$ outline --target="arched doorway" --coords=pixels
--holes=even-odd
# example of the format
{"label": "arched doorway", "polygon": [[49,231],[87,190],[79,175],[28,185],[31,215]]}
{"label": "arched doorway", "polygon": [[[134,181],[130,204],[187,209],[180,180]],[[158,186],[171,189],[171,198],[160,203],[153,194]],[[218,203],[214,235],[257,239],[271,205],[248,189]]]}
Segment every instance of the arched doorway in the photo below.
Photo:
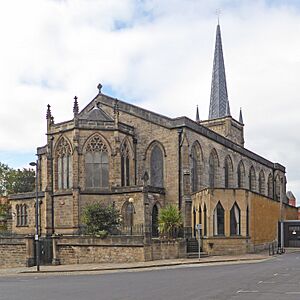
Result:
{"label": "arched doorway", "polygon": [[152,209],[152,237],[157,237],[159,236],[158,225],[158,208],[156,204],[155,204]]}

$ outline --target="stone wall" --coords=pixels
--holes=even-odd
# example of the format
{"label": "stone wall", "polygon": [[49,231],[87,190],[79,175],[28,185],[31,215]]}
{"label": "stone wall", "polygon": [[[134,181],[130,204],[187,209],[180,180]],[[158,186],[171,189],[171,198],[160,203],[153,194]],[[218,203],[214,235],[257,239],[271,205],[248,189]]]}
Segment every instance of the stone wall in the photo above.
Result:
{"label": "stone wall", "polygon": [[144,250],[143,237],[108,237],[104,239],[93,237],[79,237],[65,237],[59,238],[56,242],[56,259],[62,264],[96,263],[120,263],[144,261]]}
{"label": "stone wall", "polygon": [[185,258],[186,256],[186,241],[182,239],[174,240],[154,240],[153,238],[151,245],[145,247],[145,260],[155,260],[168,259]]}
{"label": "stone wall", "polygon": [[96,263],[117,263],[138,262],[163,259],[170,259],[186,257],[186,244],[185,240],[175,240],[171,241],[157,240],[152,240],[152,243],[148,245],[144,245],[143,236],[111,236],[104,239],[92,237],[77,236],[79,237],[62,237],[57,239],[55,243],[55,260],[62,264]]}
{"label": "stone wall", "polygon": [[286,204],[283,204],[281,213],[281,205],[280,202],[252,193],[251,198],[251,207],[250,232],[251,240],[254,246],[261,245],[276,240],[278,237],[278,223],[281,218],[281,214],[284,220],[297,220],[297,208],[290,206]]}
{"label": "stone wall", "polygon": [[248,243],[249,239],[245,237],[212,237],[203,240],[203,247],[208,254],[211,255],[239,255],[247,253],[249,251],[249,247]]}
{"label": "stone wall", "polygon": [[33,249],[32,245],[34,240],[26,238],[8,237],[0,237],[0,268],[17,267],[22,267],[30,265],[32,262],[31,253]]}

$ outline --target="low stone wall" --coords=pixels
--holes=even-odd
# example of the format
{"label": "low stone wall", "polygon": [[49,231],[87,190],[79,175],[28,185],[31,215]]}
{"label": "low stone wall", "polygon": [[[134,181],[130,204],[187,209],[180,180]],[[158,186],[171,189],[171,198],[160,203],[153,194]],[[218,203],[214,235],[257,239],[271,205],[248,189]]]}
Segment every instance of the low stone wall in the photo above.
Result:
{"label": "low stone wall", "polygon": [[25,238],[7,237],[0,237],[0,268],[17,267],[23,267],[29,265],[30,256],[29,249],[32,249],[31,244],[33,243],[32,239]]}
{"label": "low stone wall", "polygon": [[78,237],[71,236],[69,237],[64,236],[55,241],[55,260],[62,264],[98,263],[114,263],[137,262],[145,260],[144,253],[143,237],[137,236],[124,236],[116,237],[114,236],[103,239],[95,237],[76,236]]}
{"label": "low stone wall", "polygon": [[137,262],[155,260],[181,258],[186,257],[186,241],[182,239],[169,241],[165,240],[153,239],[150,244],[144,244],[144,240],[142,236],[113,236],[103,239],[95,237],[75,236],[68,237],[64,236],[55,240],[54,245],[54,260],[61,264],[99,263],[114,263]]}
{"label": "low stone wall", "polygon": [[157,260],[166,259],[185,258],[186,256],[186,240],[184,239],[170,240],[166,240],[152,239],[152,241],[151,245],[147,246],[145,246],[145,260]]}
{"label": "low stone wall", "polygon": [[242,237],[216,237],[212,238],[208,238],[203,240],[203,248],[204,252],[206,252],[210,255],[238,255],[247,253],[249,251],[248,238]]}

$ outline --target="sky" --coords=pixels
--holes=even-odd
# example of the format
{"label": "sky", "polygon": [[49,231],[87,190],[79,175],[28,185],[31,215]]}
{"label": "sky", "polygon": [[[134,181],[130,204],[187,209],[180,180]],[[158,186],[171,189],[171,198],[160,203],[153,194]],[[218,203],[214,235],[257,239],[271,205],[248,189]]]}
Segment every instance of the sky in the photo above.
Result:
{"label": "sky", "polygon": [[11,0],[0,2],[0,95],[1,99],[0,120],[0,162],[15,168],[28,167],[28,163],[35,159],[36,147],[46,144],[46,107],[49,103],[56,122],[72,119],[73,97],[77,95],[80,108],[86,106],[96,95],[98,82],[103,85],[103,93],[170,117],[186,116],[195,120],[196,105],[198,105],[201,119],[208,119],[211,78],[217,18],[216,10],[221,10],[220,21],[231,115],[237,120],[241,106],[245,125],[245,147],[274,162],[279,162],[287,168],[288,187],[300,201],[299,149],[300,109],[299,77],[300,61],[300,0],[238,0],[81,0]]}

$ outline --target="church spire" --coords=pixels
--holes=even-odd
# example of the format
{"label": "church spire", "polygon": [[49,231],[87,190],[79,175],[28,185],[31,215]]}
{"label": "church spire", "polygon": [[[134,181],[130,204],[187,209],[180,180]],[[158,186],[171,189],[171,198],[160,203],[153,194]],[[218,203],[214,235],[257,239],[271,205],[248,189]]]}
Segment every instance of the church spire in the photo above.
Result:
{"label": "church spire", "polygon": [[200,122],[199,113],[198,105],[197,104],[196,113],[196,122]]}
{"label": "church spire", "polygon": [[209,119],[222,118],[220,117],[230,116],[230,110],[228,98],[226,81],[224,61],[223,55],[221,35],[220,26],[218,23],[216,34],[216,40],[214,56],[213,69],[211,89],[210,103],[209,114]]}
{"label": "church spire", "polygon": [[244,124],[243,122],[242,109],[243,108],[240,108],[239,121],[239,123]]}

